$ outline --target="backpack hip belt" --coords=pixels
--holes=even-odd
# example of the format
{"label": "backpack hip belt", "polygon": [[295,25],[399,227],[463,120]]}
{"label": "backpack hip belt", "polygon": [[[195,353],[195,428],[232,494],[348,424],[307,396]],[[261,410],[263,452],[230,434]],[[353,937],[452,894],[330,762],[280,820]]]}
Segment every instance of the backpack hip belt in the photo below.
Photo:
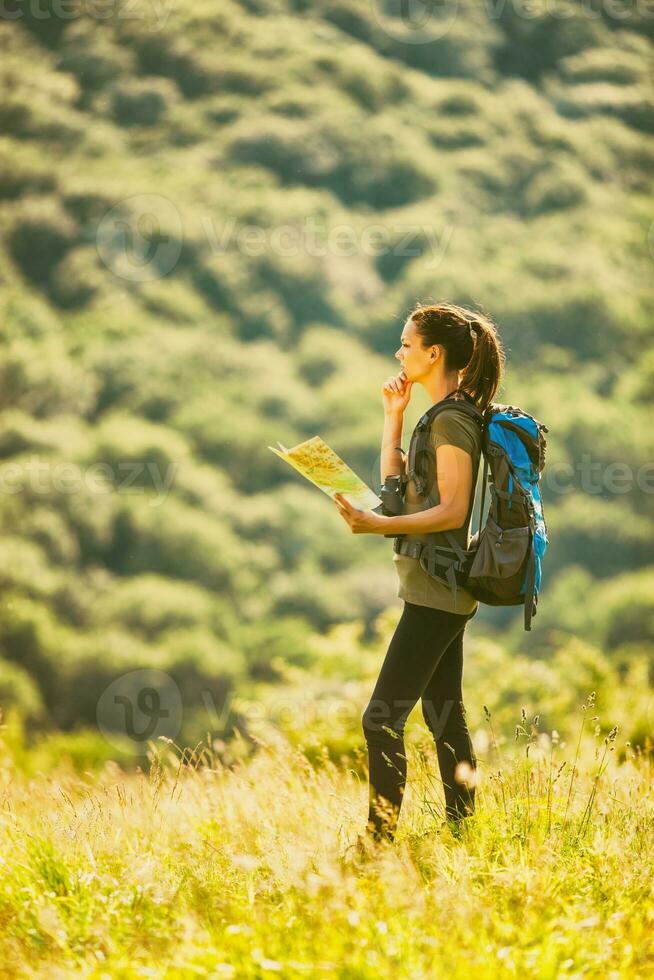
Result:
{"label": "backpack hip belt", "polygon": [[[395,553],[414,558],[424,564],[425,569],[431,577],[444,577],[453,594],[455,610],[458,586],[465,587],[468,574],[469,564],[475,552],[464,552],[454,540],[455,547],[449,548],[445,546],[417,541],[412,541],[402,538],[395,538],[393,548]],[[441,570],[441,576],[437,574],[437,565]]]}

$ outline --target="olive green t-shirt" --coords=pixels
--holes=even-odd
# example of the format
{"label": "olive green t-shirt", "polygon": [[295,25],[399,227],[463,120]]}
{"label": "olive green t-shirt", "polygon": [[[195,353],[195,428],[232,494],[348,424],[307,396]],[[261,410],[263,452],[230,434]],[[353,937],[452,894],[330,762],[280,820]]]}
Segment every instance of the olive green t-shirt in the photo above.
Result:
{"label": "olive green t-shirt", "polygon": [[[461,614],[469,614],[477,610],[478,602],[474,596],[461,586],[457,586],[456,607],[452,591],[447,584],[430,576],[422,567],[418,559],[393,552],[393,558],[399,581],[398,597],[412,603]],[[475,420],[454,409],[444,409],[434,419],[431,426],[431,440],[435,454],[438,446],[451,445],[461,448],[472,456],[472,492],[466,520],[462,526],[450,532],[463,549],[469,547],[471,519],[481,451],[481,437],[479,425]],[[417,495],[414,481],[410,480],[406,483],[403,514],[411,514],[421,509],[421,498]],[[406,540],[428,542],[426,534],[405,535]],[[438,487],[435,475],[434,482],[434,494],[438,502]]]}

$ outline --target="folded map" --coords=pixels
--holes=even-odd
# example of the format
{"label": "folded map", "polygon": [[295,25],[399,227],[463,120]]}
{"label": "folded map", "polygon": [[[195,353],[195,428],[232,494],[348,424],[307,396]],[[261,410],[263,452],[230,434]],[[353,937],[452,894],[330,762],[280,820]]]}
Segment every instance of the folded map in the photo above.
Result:
{"label": "folded map", "polygon": [[278,442],[280,449],[270,446],[268,448],[291,465],[308,480],[332,498],[335,493],[340,493],[357,509],[372,509],[381,504],[381,500],[357,475],[318,435],[288,449]]}

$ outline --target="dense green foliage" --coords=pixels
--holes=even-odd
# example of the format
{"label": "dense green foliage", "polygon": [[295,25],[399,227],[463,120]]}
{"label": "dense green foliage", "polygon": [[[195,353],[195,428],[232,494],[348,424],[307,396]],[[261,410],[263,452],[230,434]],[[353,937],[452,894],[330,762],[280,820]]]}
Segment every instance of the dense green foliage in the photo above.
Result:
{"label": "dense green foliage", "polygon": [[[561,0],[556,14],[460,1],[455,21],[433,43],[406,43],[393,30],[393,5],[352,0],[220,0],[220,4],[181,0],[169,9],[143,2],[113,5],[110,16],[22,16],[0,22],[0,331],[1,703],[18,705],[33,728],[93,726],[98,698],[114,677],[133,669],[153,666],[171,675],[184,695],[186,739],[205,732],[201,692],[210,689],[217,703],[234,689],[277,678],[276,661],[306,669],[315,658],[309,639],[341,621],[361,620],[369,629],[380,612],[398,601],[388,539],[350,534],[332,504],[267,450],[320,433],[373,487],[378,487],[382,381],[390,374],[405,312],[417,300],[445,299],[484,308],[495,318],[508,351],[508,373],[498,400],[520,404],[550,427],[544,498],[551,543],[544,565],[544,589],[532,634],[521,633],[520,611],[482,609],[473,626],[512,651],[544,659],[578,632],[618,669],[635,647],[649,656],[654,638],[651,544],[654,515],[654,377],[651,276],[654,238],[649,227],[654,111],[649,84],[652,22],[632,9],[621,19]],[[406,421],[405,439],[428,400],[417,390]]]}

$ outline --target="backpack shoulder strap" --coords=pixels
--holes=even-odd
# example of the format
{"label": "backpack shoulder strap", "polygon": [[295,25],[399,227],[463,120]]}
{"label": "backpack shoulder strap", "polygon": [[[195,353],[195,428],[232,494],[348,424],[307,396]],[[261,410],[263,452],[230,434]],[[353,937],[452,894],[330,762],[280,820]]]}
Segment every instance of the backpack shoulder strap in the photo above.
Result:
{"label": "backpack shoulder strap", "polygon": [[445,398],[430,407],[418,421],[411,437],[406,469],[406,480],[414,480],[419,494],[424,494],[425,490],[423,475],[416,472],[416,460],[420,451],[429,450],[430,443],[428,434],[435,417],[447,409],[454,409],[473,419],[479,424],[482,436],[486,425],[486,415],[470,402],[455,398]]}
{"label": "backpack shoulder strap", "polygon": [[416,472],[416,463],[418,452],[425,447],[429,450],[430,444],[427,434],[435,417],[442,411],[453,408],[469,417],[474,418],[480,426],[482,435],[485,427],[485,415],[475,406],[471,402],[453,398],[446,398],[430,407],[419,420],[416,425],[410,441],[406,472],[407,479],[414,479],[418,493],[423,494],[425,489],[423,475]]}
{"label": "backpack shoulder strap", "polygon": [[[433,420],[441,411],[453,408],[474,419],[479,424],[482,436],[486,425],[486,415],[469,401],[451,398],[447,398],[437,403],[427,410],[416,425],[411,440],[407,465],[407,479],[413,479],[418,493],[423,494],[425,490],[425,482],[421,474],[416,473],[416,462],[418,451],[425,445],[430,452],[431,445],[428,435]],[[480,529],[484,510],[486,487],[488,472],[488,461],[483,450],[483,440],[480,453],[484,458],[481,503],[479,521]],[[444,536],[459,560],[463,562],[464,556],[459,544],[449,531],[433,532],[436,536]],[[425,509],[436,505],[435,495],[432,490],[425,502]],[[474,499],[472,509],[474,513]]]}

